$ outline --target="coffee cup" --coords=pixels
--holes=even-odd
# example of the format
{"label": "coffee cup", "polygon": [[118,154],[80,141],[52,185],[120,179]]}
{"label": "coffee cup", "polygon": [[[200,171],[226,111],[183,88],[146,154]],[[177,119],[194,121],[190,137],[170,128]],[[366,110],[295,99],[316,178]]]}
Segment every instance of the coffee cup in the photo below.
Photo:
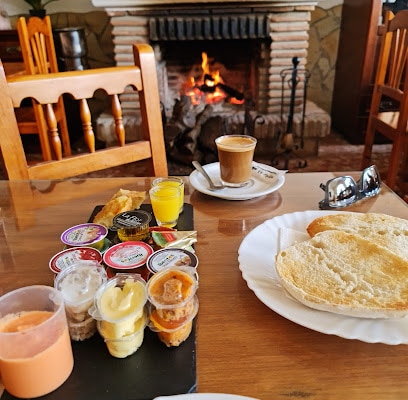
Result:
{"label": "coffee cup", "polygon": [[220,167],[220,176],[223,184],[230,187],[241,187],[246,185],[250,181],[252,170],[252,162],[257,141],[254,137],[245,135],[225,135],[217,138],[215,141],[217,148]]}

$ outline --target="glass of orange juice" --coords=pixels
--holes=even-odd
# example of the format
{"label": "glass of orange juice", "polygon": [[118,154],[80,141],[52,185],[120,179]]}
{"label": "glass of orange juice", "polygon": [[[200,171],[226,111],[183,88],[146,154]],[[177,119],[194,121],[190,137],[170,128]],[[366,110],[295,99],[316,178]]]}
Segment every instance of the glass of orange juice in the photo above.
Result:
{"label": "glass of orange juice", "polygon": [[153,186],[149,191],[150,198],[153,211],[156,221],[159,226],[170,227],[174,227],[177,223],[179,215],[180,209],[180,203],[181,191],[180,187],[174,186],[160,186]]}
{"label": "glass of orange juice", "polygon": [[155,186],[175,186],[180,188],[180,215],[183,211],[184,201],[184,180],[180,177],[174,176],[171,176],[167,177],[159,177],[153,180],[152,183],[152,187]]}
{"label": "glass of orange juice", "polygon": [[1,378],[5,388],[11,395],[20,398],[34,398],[48,394],[63,384],[71,374],[74,363],[73,355],[62,295],[54,287],[39,285],[17,289],[0,297],[0,362]]}

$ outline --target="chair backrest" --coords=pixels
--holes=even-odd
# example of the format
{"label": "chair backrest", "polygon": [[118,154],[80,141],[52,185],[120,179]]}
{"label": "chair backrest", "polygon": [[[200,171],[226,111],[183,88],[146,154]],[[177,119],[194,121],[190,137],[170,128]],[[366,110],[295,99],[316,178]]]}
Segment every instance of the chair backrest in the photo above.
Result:
{"label": "chair backrest", "polygon": [[52,28],[49,16],[45,16],[43,19],[36,17],[30,17],[27,21],[24,17],[20,17],[17,22],[17,28],[21,50],[27,74],[43,74],[53,72],[58,72],[58,67],[53,36]]}
{"label": "chair backrest", "polygon": [[395,187],[403,156],[405,146],[408,139],[407,131],[408,111],[408,10],[400,10],[395,15],[390,10],[386,13],[383,26],[379,27],[380,45],[371,102],[369,111],[367,129],[365,135],[365,143],[363,152],[362,169],[372,164],[372,149],[376,135],[381,134],[392,142],[392,149],[389,159],[387,175],[385,181],[391,189]]}
{"label": "chair backrest", "polygon": [[[0,63],[0,145],[9,180],[24,179],[62,179],[146,159],[149,163],[148,176],[164,176],[168,174],[155,59],[152,48],[146,44],[133,45],[135,66],[104,68],[46,74],[17,76],[6,79],[3,67]],[[23,99],[32,98],[46,107],[46,115],[53,145],[57,147],[61,145],[52,105],[64,94],[69,94],[79,102],[84,135],[90,152],[50,161],[33,164],[27,162],[13,108],[18,107]],[[119,145],[95,151],[95,142],[90,113],[86,99],[92,98],[97,89],[103,89],[107,94],[112,96],[112,108]],[[125,92],[129,86],[138,91],[143,139],[135,142],[126,143],[121,109],[118,94]]]}
{"label": "chair backrest", "polygon": [[[380,32],[383,36],[380,49],[374,86],[375,95],[385,96],[395,102],[394,106],[402,112],[400,107],[408,97],[408,10],[403,10],[394,15],[391,11],[386,12],[385,20]],[[380,102],[387,99],[382,98],[377,98]],[[381,104],[375,104],[374,108],[380,107]],[[408,115],[408,108],[405,113]]]}
{"label": "chair backrest", "polygon": [[[26,74],[39,74],[54,73],[58,72],[58,66],[51,23],[49,15],[42,19],[37,17],[30,17],[27,21],[24,17],[20,17],[17,22],[17,28],[22,55]],[[43,106],[33,103],[33,108],[34,116],[29,112],[24,118],[24,113],[27,108],[17,111],[20,133],[22,134],[27,133],[29,134],[38,133],[44,160],[51,160],[53,156],[52,150],[54,150],[54,158],[61,159],[60,154],[53,149],[51,149],[47,126],[45,119]],[[66,156],[71,155],[71,147],[69,131],[65,113],[64,99],[60,98],[58,102],[54,107],[58,124],[60,129],[64,153]]]}

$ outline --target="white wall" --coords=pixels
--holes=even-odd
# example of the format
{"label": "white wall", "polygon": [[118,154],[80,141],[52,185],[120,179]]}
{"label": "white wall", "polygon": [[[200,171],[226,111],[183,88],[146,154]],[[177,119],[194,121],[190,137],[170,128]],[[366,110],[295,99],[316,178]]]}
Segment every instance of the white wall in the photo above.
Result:
{"label": "white wall", "polygon": [[[82,13],[85,12],[94,11],[98,9],[93,6],[91,0],[59,0],[46,5],[47,12],[51,13],[60,12],[67,12],[65,11]],[[9,16],[11,16],[23,14],[27,14],[30,7],[29,4],[25,3],[24,0],[0,0],[0,9],[2,5]]]}

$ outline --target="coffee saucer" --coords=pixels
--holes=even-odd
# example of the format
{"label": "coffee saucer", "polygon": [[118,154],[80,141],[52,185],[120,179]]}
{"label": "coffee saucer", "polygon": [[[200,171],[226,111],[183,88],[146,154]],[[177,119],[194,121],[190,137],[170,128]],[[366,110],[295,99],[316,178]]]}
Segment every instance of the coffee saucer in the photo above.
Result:
{"label": "coffee saucer", "polygon": [[[232,188],[228,187],[220,190],[214,191],[210,190],[207,182],[201,173],[195,170],[191,173],[189,177],[191,185],[199,192],[215,197],[228,200],[247,200],[263,196],[271,193],[279,189],[285,183],[285,173],[288,171],[279,170],[273,167],[261,163],[253,162],[252,165],[252,173],[250,181],[245,186],[237,188]],[[203,167],[215,184],[220,183],[220,169],[219,162],[208,164],[203,166]]]}

